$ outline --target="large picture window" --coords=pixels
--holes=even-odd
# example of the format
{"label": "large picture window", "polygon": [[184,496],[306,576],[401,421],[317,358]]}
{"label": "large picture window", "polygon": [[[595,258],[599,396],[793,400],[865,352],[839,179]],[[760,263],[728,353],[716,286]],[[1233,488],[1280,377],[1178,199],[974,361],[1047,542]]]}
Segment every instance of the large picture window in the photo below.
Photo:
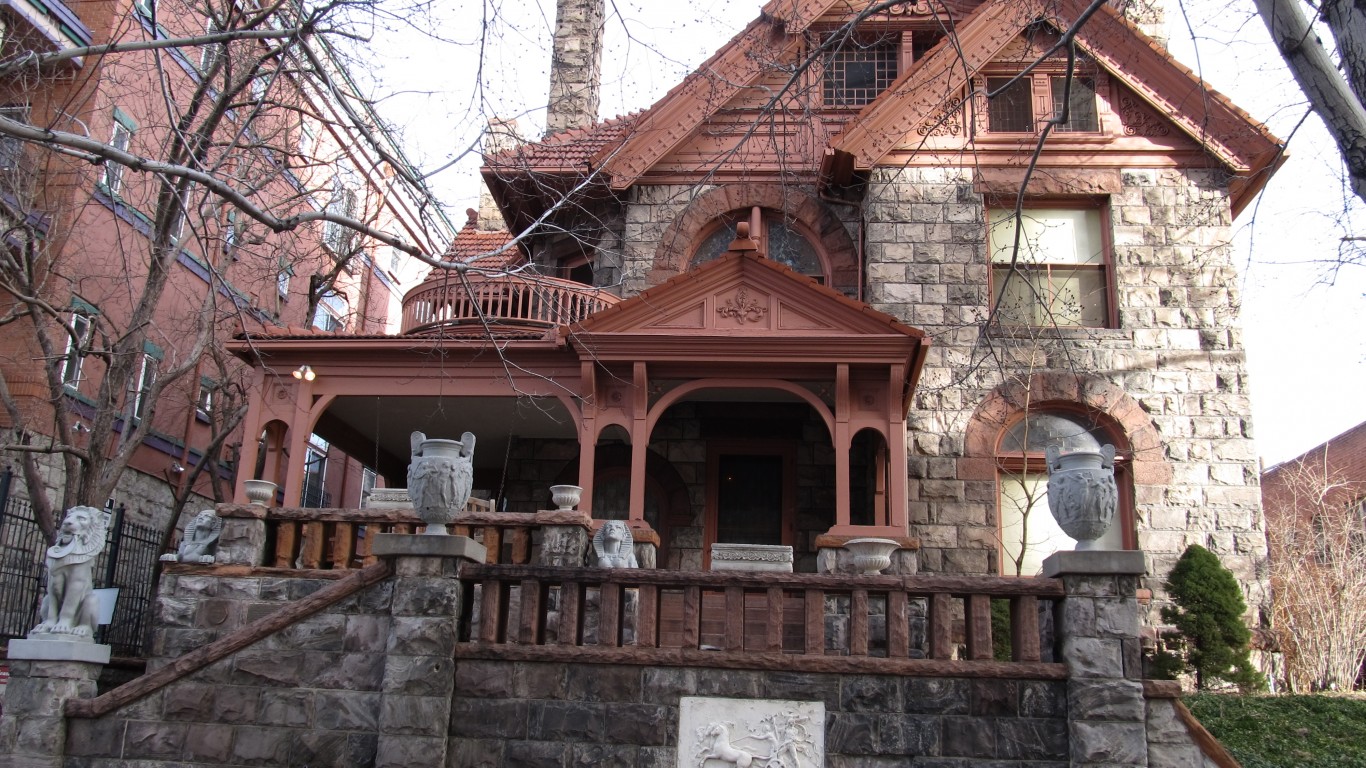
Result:
{"label": "large picture window", "polygon": [[993,306],[997,307],[997,320],[1001,325],[1041,327],[1112,327],[1111,295],[1104,208],[1095,206],[1083,208],[1025,208],[1018,216],[1012,209],[990,209],[988,243],[990,253]]}
{"label": "large picture window", "polygon": [[1077,542],[1060,529],[1049,510],[1047,500],[1047,476],[1044,452],[1049,445],[1058,445],[1066,452],[1082,450],[1095,451],[1105,444],[1113,444],[1122,451],[1116,462],[1116,480],[1120,490],[1120,505],[1115,524],[1097,541],[1099,549],[1116,550],[1133,548],[1135,540],[1133,523],[1128,464],[1123,452],[1122,438],[1084,414],[1057,410],[1042,409],[1031,413],[1007,429],[1002,436],[998,450],[998,511],[1001,573],[1005,575],[1033,576],[1041,571],[1043,560],[1052,553],[1073,548]]}

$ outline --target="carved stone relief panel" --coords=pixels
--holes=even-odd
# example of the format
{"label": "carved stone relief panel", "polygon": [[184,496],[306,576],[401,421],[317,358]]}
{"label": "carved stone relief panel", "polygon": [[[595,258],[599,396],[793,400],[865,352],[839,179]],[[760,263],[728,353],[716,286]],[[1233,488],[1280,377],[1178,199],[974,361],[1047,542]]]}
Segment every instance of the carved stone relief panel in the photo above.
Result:
{"label": "carved stone relief panel", "polygon": [[824,739],[825,703],[778,700],[753,700],[686,696],[681,698],[677,761],[678,768],[724,768],[728,766],[747,766],[751,768],[823,768],[825,751]]}

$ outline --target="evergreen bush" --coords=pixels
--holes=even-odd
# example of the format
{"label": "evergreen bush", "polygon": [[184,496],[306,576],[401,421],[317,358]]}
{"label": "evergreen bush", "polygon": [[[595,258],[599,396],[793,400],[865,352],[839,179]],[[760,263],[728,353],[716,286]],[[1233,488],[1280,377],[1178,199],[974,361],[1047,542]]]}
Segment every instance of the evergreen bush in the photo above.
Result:
{"label": "evergreen bush", "polygon": [[[1252,635],[1241,619],[1247,608],[1241,589],[1232,573],[1222,565],[1217,556],[1199,545],[1191,545],[1185,551],[1169,575],[1166,588],[1175,605],[1162,608],[1163,621],[1175,626],[1185,640],[1186,656],[1185,665],[1195,672],[1197,687],[1204,689],[1215,680],[1223,680],[1251,690],[1262,687],[1262,679],[1251,666],[1248,644]],[[1158,659],[1170,663],[1171,659]]]}

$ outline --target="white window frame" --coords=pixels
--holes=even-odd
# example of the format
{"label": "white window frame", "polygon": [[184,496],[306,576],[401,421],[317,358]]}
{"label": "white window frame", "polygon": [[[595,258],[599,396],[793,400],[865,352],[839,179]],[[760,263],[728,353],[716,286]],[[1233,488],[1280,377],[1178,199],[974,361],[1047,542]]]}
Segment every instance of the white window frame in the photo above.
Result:
{"label": "white window frame", "polygon": [[[989,208],[987,240],[992,282],[991,305],[996,306],[1001,291],[1008,288],[1019,295],[1018,307],[1008,300],[1000,302],[999,321],[1002,326],[1023,327],[1112,328],[1114,322],[1112,282],[1113,278],[1107,233],[1108,213],[1106,206],[1098,204],[1076,205],[1042,203],[1023,208],[1017,271],[1013,276],[1009,270],[1015,243],[1016,218],[1013,209]],[[1071,296],[1068,291],[1085,287],[1085,275],[1099,275],[1099,287],[1083,296]]]}
{"label": "white window frame", "polygon": [[[200,65],[199,70],[201,74],[207,75],[210,71],[227,52],[225,43],[205,43],[201,48]],[[206,22],[205,31],[206,35],[218,34],[224,31],[215,19],[209,18]]]}
{"label": "white window frame", "polygon": [[156,382],[159,361],[156,356],[149,352],[143,352],[136,386],[133,392],[134,399],[132,412],[132,416],[135,421],[145,418],[148,405],[148,395],[150,390]]}
{"label": "white window frame", "polygon": [[62,369],[60,374],[64,385],[72,389],[78,388],[82,378],[84,358],[88,344],[93,334],[94,326],[93,320],[85,314],[72,314],[71,327],[75,334],[67,333],[65,347],[60,363]]}
{"label": "white window frame", "polygon": [[345,330],[349,307],[345,298],[333,291],[320,296],[311,325],[313,328],[327,332],[335,332]]}
{"label": "white window frame", "polygon": [[[116,109],[109,145],[114,149],[125,152],[129,151],[136,128],[123,118]],[[123,190],[124,175],[126,168],[122,165],[112,161],[106,160],[103,167],[103,173],[101,180],[110,195],[116,197],[120,195]]]}

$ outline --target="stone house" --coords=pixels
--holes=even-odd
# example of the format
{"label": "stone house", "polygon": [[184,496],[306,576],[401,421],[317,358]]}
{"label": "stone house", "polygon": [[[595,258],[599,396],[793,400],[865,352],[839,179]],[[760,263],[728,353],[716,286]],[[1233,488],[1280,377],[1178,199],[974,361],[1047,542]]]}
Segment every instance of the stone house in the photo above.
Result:
{"label": "stone house", "polygon": [[[963,0],[882,4],[867,15],[839,0],[776,0],[696,72],[644,113],[594,122],[599,2],[562,2],[550,136],[488,156],[484,176],[509,231],[480,231],[474,217],[451,246],[453,262],[404,296],[401,334],[331,334],[275,327],[241,335],[231,349],[254,366],[256,382],[243,461],[282,486],[283,504],[225,505],[217,562],[166,566],[147,676],[95,696],[96,664],[56,660],[43,648],[16,662],[0,730],[0,766],[351,765],[714,767],[724,764],[845,768],[1201,767],[1233,763],[1183,708],[1176,684],[1143,680],[1142,639],[1165,572],[1188,540],[1207,544],[1240,574],[1255,605],[1264,599],[1262,524],[1226,240],[1229,224],[1273,168],[1279,144],[1108,6],[1076,27],[1075,60],[1051,53],[1089,4],[1074,0]],[[473,498],[444,535],[411,535],[417,520],[396,491],[375,491],[366,508],[305,509],[306,444],[313,433],[373,468],[391,489],[404,484],[415,430],[437,438],[474,433]],[[1070,542],[1036,527],[1045,446],[1117,446],[1121,515],[1104,552],[1047,552]],[[637,568],[598,567],[588,542],[615,517],[633,534]],[[878,574],[842,554],[852,538],[892,538],[900,550]],[[552,485],[577,485],[583,497],[550,505]]]}
{"label": "stone house", "polygon": [[[401,335],[334,338],[280,330],[254,334],[236,348],[257,365],[259,393],[247,429],[270,434],[260,456],[244,450],[296,502],[307,435],[324,435],[400,487],[410,431],[479,437],[475,486],[501,510],[528,513],[546,507],[550,484],[578,484],[593,519],[624,518],[665,569],[705,569],[718,542],[792,545],[797,570],[817,571],[820,551],[853,536],[891,536],[930,574],[1033,575],[1048,552],[1071,544],[1043,512],[1043,447],[1116,445],[1122,501],[1106,546],[1145,552],[1150,567],[1140,589],[1161,599],[1163,576],[1188,543],[1207,545],[1240,577],[1253,607],[1266,603],[1263,528],[1228,228],[1274,170],[1280,143],[1113,8],[1103,7],[1066,38],[1086,3],[907,2],[861,16],[840,2],[776,0],[695,72],[643,113],[596,121],[598,3],[565,3],[561,9],[548,136],[489,154],[482,174],[509,234],[466,227],[452,253],[494,245],[490,259],[456,262],[407,295]],[[319,378],[302,384],[277,374],[307,362]]]}

